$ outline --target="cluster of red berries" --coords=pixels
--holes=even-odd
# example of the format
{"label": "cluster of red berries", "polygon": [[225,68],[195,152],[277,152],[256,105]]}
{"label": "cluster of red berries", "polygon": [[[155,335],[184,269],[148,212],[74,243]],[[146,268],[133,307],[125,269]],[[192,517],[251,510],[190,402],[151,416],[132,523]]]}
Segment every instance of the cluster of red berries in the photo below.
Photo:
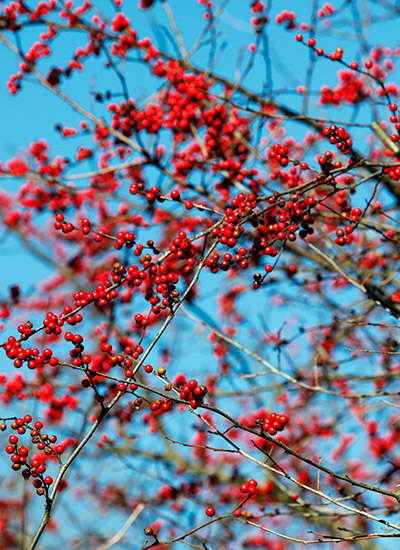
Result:
{"label": "cluster of red berries", "polygon": [[387,174],[390,174],[390,177],[396,181],[400,180],[400,167],[398,166],[391,168],[384,168],[383,172]]}
{"label": "cluster of red berries", "polygon": [[320,89],[320,97],[319,101],[321,105],[333,105],[338,106],[343,103],[352,104],[356,105],[360,103],[370,95],[370,90],[366,85],[366,80],[358,77],[356,72],[353,71],[358,69],[358,62],[350,62],[350,68],[354,70],[347,70],[338,71],[338,78],[339,82],[337,86],[332,89],[327,85],[323,85]]}
{"label": "cluster of red berries", "polygon": [[64,224],[64,216],[61,212],[56,215],[56,221],[54,224],[54,228],[57,230],[62,230],[63,233],[69,233],[73,231],[74,227],[72,223],[66,222]]}
{"label": "cluster of red berries", "polygon": [[[257,34],[261,34],[263,28],[268,22],[268,17],[265,15],[261,15],[257,16],[254,16],[250,18],[250,22],[254,28],[255,33]],[[255,5],[256,7],[256,12],[254,7],[253,5],[252,12],[255,13],[259,13],[264,8],[257,9],[259,6],[263,6],[264,5],[260,2],[256,2]]]}
{"label": "cluster of red berries", "polygon": [[[225,210],[225,216],[222,221],[222,231],[220,227],[212,229],[213,236],[217,236],[224,230],[233,235],[230,241],[224,234],[219,241],[232,246],[243,229],[242,225],[234,226],[234,220],[238,225],[242,220],[241,216],[249,215],[253,225],[259,226],[261,235],[256,236],[250,251],[251,256],[259,256],[268,255],[274,257],[279,253],[273,246],[275,240],[287,240],[294,241],[297,237],[297,230],[302,238],[314,232],[312,226],[316,219],[310,215],[309,210],[316,202],[314,197],[310,196],[305,199],[301,199],[293,194],[293,200],[286,201],[278,201],[274,196],[267,200],[273,205],[262,216],[250,215],[257,203],[254,193],[247,196],[240,192],[232,201],[232,206],[237,207],[235,213],[231,207]],[[206,264],[210,269],[212,273],[216,273],[220,270],[227,271],[234,262],[238,262],[241,269],[246,269],[249,264],[247,256],[248,252],[245,247],[241,247],[234,256],[228,253],[224,254],[223,261],[219,263],[220,255],[216,253],[206,260]],[[253,285],[258,289],[261,284],[261,275],[257,274],[257,279]],[[264,269],[268,274],[274,267],[268,264]]]}
{"label": "cluster of red berries", "polygon": [[195,253],[195,248],[190,240],[187,236],[186,232],[180,231],[177,237],[174,238],[171,246],[170,247],[170,251],[178,258],[186,259],[193,256]]}
{"label": "cluster of red berries", "polygon": [[275,16],[275,21],[278,25],[283,24],[285,24],[286,28],[286,29],[291,30],[295,29],[297,25],[295,21],[296,15],[295,11],[290,11],[286,9],[285,9]]}
{"label": "cluster of red berries", "polygon": [[127,272],[125,276],[126,281],[128,282],[128,286],[131,287],[137,287],[141,286],[144,281],[145,281],[147,277],[147,273],[143,270],[140,270],[138,266],[134,264],[127,268]]}
{"label": "cluster of red berries", "polygon": [[61,321],[65,320],[69,325],[75,325],[81,322],[83,318],[81,314],[79,313],[73,313],[73,308],[70,306],[65,306],[60,316],[59,316]]}
{"label": "cluster of red berries", "polygon": [[279,143],[275,143],[272,147],[268,154],[269,159],[278,161],[281,166],[284,167],[288,165],[289,164],[289,160],[288,155],[289,152],[287,147],[283,146]]}
{"label": "cluster of red berries", "polygon": [[21,340],[25,340],[29,338],[30,335],[31,337],[33,324],[29,321],[28,321],[23,325],[19,325],[18,328],[18,332],[22,335],[20,336]]}
{"label": "cluster of red berries", "polygon": [[156,199],[157,198],[159,202],[163,202],[163,195],[160,195],[160,190],[158,186],[152,186],[148,192],[145,192],[145,197],[149,205],[155,204],[154,203]]}
{"label": "cluster of red berries", "polygon": [[[158,265],[152,264],[149,268],[149,278],[156,286],[156,293],[162,296],[161,302],[159,306],[160,298],[155,293],[153,289],[149,287],[146,298],[152,306],[152,312],[158,314],[160,310],[173,305],[179,298],[180,293],[176,286],[179,282],[179,276],[171,271],[165,264]],[[188,250],[185,246],[184,242],[189,242],[191,248],[192,246],[185,232],[180,231],[177,238],[173,240],[176,244],[179,239],[179,244],[173,245],[177,250],[176,256],[183,257],[183,252]],[[191,256],[186,259],[187,263],[186,267],[193,269],[196,260]],[[184,250],[176,248],[182,244]]]}
{"label": "cluster of red berries", "polygon": [[335,243],[339,245],[339,246],[343,246],[350,243],[352,239],[351,234],[354,230],[353,226],[349,225],[345,225],[344,229],[339,228],[336,230],[336,234]]}
{"label": "cluster of red berries", "polygon": [[[352,242],[352,234],[354,231],[354,227],[351,225],[347,225],[343,228],[345,229],[339,228],[336,231],[335,243],[339,245],[339,246],[343,246]],[[357,223],[362,213],[362,209],[358,207],[353,207],[352,209],[348,208],[342,212],[342,218],[346,218],[352,222]],[[338,192],[341,193],[341,191]]]}
{"label": "cluster of red berries", "polygon": [[238,137],[238,133],[244,139],[250,139],[249,120],[245,117],[239,116],[239,112],[233,108],[229,114],[225,106],[221,105],[217,105],[208,111],[219,111],[225,120],[222,126],[216,123],[219,119],[213,122],[208,128],[205,138],[205,145],[209,155],[215,158],[228,157],[234,155],[236,159],[242,162],[246,162],[248,155],[248,151],[246,147]]}
{"label": "cluster of red berries", "polygon": [[86,235],[86,234],[90,233],[91,229],[91,223],[89,219],[85,218],[81,220],[81,229],[82,233]]}
{"label": "cluster of red berries", "polygon": [[150,407],[153,412],[166,412],[170,410],[171,408],[171,404],[168,400],[164,398],[165,399],[158,399],[150,404]]}
{"label": "cluster of red berries", "polygon": [[161,106],[153,103],[147,103],[145,110],[138,110],[135,106],[134,102],[131,98],[126,102],[122,102],[119,106],[115,103],[110,103],[107,109],[113,113],[111,127],[120,131],[127,136],[131,136],[134,131],[138,131],[145,130],[151,134],[157,133],[163,125],[163,118],[164,114]]}
{"label": "cluster of red berries", "polygon": [[[73,137],[77,135],[77,129],[73,127],[62,126],[58,124],[55,126],[55,130],[61,133],[61,136],[64,138]],[[59,76],[64,72],[56,68],[48,73],[48,81],[54,85],[60,82]]]}
{"label": "cluster of red berries", "polygon": [[59,318],[58,316],[51,312],[48,312],[45,319],[43,321],[43,326],[44,324],[46,334],[50,334],[59,335],[61,332],[61,327],[62,327],[64,323],[63,319]]}
{"label": "cluster of red berries", "polygon": [[[323,48],[316,47],[316,42],[315,38],[308,38],[307,42],[303,42],[303,34],[296,34],[296,40],[303,43],[310,48],[315,51],[316,55],[320,57],[322,56],[330,59],[333,61],[341,61],[343,56],[343,48],[339,47],[336,47],[335,51],[328,54],[324,52]],[[369,68],[371,67],[366,67]]]}
{"label": "cluster of red berries", "polygon": [[180,398],[186,401],[189,401],[190,406],[195,409],[203,404],[205,395],[206,395],[208,390],[205,385],[199,386],[197,381],[195,379],[191,379],[186,384],[181,387],[180,392]]}
{"label": "cluster of red berries", "polygon": [[[117,233],[114,245],[115,250],[121,250],[125,244],[125,246],[130,249],[135,245],[136,234],[122,230]],[[69,233],[78,228],[73,225],[72,223],[64,221],[64,216],[61,212],[56,215],[56,221],[54,225],[56,230],[62,230],[63,233]],[[80,230],[84,235],[88,234],[92,231],[90,219],[84,217],[81,222],[81,226]],[[104,235],[101,231],[97,231],[94,235],[95,241],[100,242],[104,239]],[[140,254],[143,247],[139,247],[138,252],[135,251],[136,255]]]}
{"label": "cluster of red berries", "polygon": [[[311,195],[304,200],[293,194],[292,200],[286,201],[280,201],[275,205],[276,200],[273,196],[269,200],[273,205],[265,214],[262,220],[260,220],[260,228],[262,236],[259,235],[254,238],[251,255],[260,257],[265,255],[273,257],[277,256],[278,252],[274,245],[275,241],[285,241],[283,240],[295,241],[297,237],[296,233],[299,232],[300,237],[304,238],[308,235],[313,233],[314,229],[310,226],[314,225],[315,219],[310,213],[310,208],[315,205],[315,199]],[[264,270],[268,273],[273,270],[273,266],[267,264]],[[255,282],[255,288],[259,288],[259,280],[261,277],[258,273]]]}
{"label": "cluster of red berries", "polygon": [[[391,134],[390,138],[392,142],[398,142],[399,140],[400,122],[398,116],[394,113],[396,112],[398,108],[396,103],[390,103],[387,108],[391,111],[390,122],[395,125],[395,127],[397,131],[397,133],[395,133]],[[400,177],[400,171],[398,166],[394,170],[395,178],[393,179],[399,179]]]}
{"label": "cluster of red berries", "polygon": [[287,415],[280,415],[276,413],[272,412],[268,418],[264,419],[262,426],[263,430],[271,435],[275,435],[279,432],[283,431],[289,419]]}
{"label": "cluster of red berries", "polygon": [[114,248],[117,250],[121,250],[122,249],[124,245],[129,249],[133,247],[135,244],[136,238],[136,234],[132,232],[129,232],[122,230],[117,233],[117,239],[114,244]]}
{"label": "cluster of red berries", "polygon": [[[256,199],[256,195],[253,193],[246,195],[244,193],[240,193],[236,197],[231,198],[231,204],[232,208],[237,208],[236,214],[242,215],[247,214],[256,207],[257,204]],[[254,169],[252,173],[256,172]]]}
{"label": "cluster of red berries", "polygon": [[[293,141],[287,139],[283,145],[279,143],[274,144],[268,154],[268,158],[272,169],[270,173],[270,178],[281,182],[289,187],[295,187],[304,182],[297,168],[298,165],[302,172],[309,169],[308,163],[304,161],[300,161],[288,158],[290,154],[293,150],[293,156],[299,156],[293,145]],[[293,163],[287,171],[281,169],[285,167],[290,163]]]}
{"label": "cluster of red berries", "polygon": [[[168,111],[165,120],[165,128],[170,129],[175,135],[175,139],[179,140],[184,133],[190,131],[191,123],[198,127],[197,113],[204,109],[203,102],[208,96],[207,92],[211,84],[203,74],[197,74],[187,71],[173,60],[166,63],[167,71],[165,78],[171,82],[171,89],[165,92],[161,98],[165,107]],[[207,137],[205,137],[205,146],[207,149]]]}
{"label": "cluster of red berries", "polygon": [[[13,434],[9,438],[9,443],[5,449],[6,453],[10,455],[13,470],[18,471],[22,467],[26,467],[21,472],[24,479],[34,478],[33,485],[36,489],[37,495],[43,495],[46,491],[48,486],[54,482],[51,476],[43,476],[46,470],[44,462],[38,458],[34,458],[29,464],[28,460],[29,448],[19,444],[19,437]],[[32,443],[36,446],[39,451],[43,451],[47,456],[55,453],[60,454],[64,451],[63,445],[50,446],[55,444],[57,440],[56,435],[50,435],[40,432],[44,424],[40,421],[35,422],[32,429],[29,425],[32,421],[31,415],[26,415],[25,417],[17,418],[11,423],[11,428],[17,431],[18,435],[23,435],[29,428]],[[8,428],[4,422],[0,427],[1,431],[5,431]]]}
{"label": "cluster of red berries", "polygon": [[247,249],[242,246],[234,256],[230,253],[225,253],[222,258],[223,259],[219,262],[221,256],[217,253],[207,259],[206,265],[210,268],[211,273],[215,274],[220,270],[224,271],[228,271],[234,264],[234,262],[238,262],[241,269],[247,269],[249,264],[248,259],[244,258],[247,253]]}
{"label": "cluster of red berries", "polygon": [[345,155],[352,154],[352,148],[353,142],[350,138],[350,134],[341,126],[337,127],[336,125],[332,124],[331,126],[323,128],[322,132],[324,136],[329,137],[329,142],[332,144],[336,144],[336,147]]}
{"label": "cluster of red berries", "polygon": [[84,339],[82,335],[78,334],[73,334],[72,332],[68,332],[64,334],[64,338],[67,342],[71,342],[74,344],[74,348],[70,352],[70,356],[72,359],[72,364],[75,366],[80,366],[83,364],[85,367],[90,364],[92,358],[88,355],[82,355],[84,348],[83,341]]}
{"label": "cluster of red berries", "polygon": [[[106,305],[110,300],[114,299],[118,296],[118,292],[115,288],[110,290],[106,289],[112,285],[108,281],[105,285],[100,283],[96,286],[96,290],[94,292],[90,292],[82,291],[74,293],[73,297],[75,301],[75,305],[77,308],[86,306],[89,303],[94,302],[97,307],[101,307]],[[75,314],[74,318],[76,319],[79,314]]]}
{"label": "cluster of red berries", "polygon": [[[149,205],[153,205],[156,201],[160,203],[164,202],[168,199],[164,194],[160,193],[160,190],[158,186],[152,186],[150,190],[146,190],[143,183],[133,183],[130,187],[130,194],[136,195],[137,194],[144,196],[146,200]],[[175,201],[180,202],[184,202],[181,198],[180,192],[176,188],[170,192],[169,199]],[[191,203],[191,206],[184,204],[189,209],[193,207],[193,203]],[[192,168],[192,164],[188,167]],[[178,176],[179,174],[174,174]]]}
{"label": "cluster of red berries", "polygon": [[122,265],[118,262],[114,262],[111,273],[111,278],[113,283],[120,283],[122,280],[126,272],[126,269],[124,265]]}
{"label": "cluster of red berries", "polygon": [[76,154],[76,160],[79,162],[81,162],[92,157],[93,156],[93,152],[92,149],[88,149],[88,148],[84,146],[80,146],[77,153]]}
{"label": "cluster of red berries", "polygon": [[24,349],[20,341],[17,341],[15,337],[10,336],[2,346],[6,353],[7,357],[14,360],[14,366],[20,369],[25,361],[28,366],[32,370],[44,363],[48,363],[53,366],[58,365],[58,359],[52,356],[53,353],[51,349],[47,348],[44,349],[41,355],[38,348],[28,348]]}
{"label": "cluster of red berries", "polygon": [[[245,212],[236,212],[231,208],[229,207],[225,209],[225,216],[223,217],[219,226],[212,229],[212,236],[218,238],[219,242],[233,248],[244,231],[244,227],[240,223]],[[250,204],[247,214],[256,206],[256,202],[254,199]]]}
{"label": "cluster of red berries", "polygon": [[174,176],[180,179],[184,179],[194,168],[198,168],[201,166],[201,162],[192,154],[186,151],[179,151],[173,161],[174,169],[175,167]]}
{"label": "cluster of red berries", "polygon": [[[323,105],[328,105],[332,104],[337,106],[344,102],[351,105],[356,105],[371,95],[371,89],[366,87],[366,79],[358,78],[356,73],[363,73],[357,61],[353,61],[347,64],[342,61],[343,57],[343,48],[339,46],[332,52],[328,54],[324,52],[323,48],[317,47],[315,38],[310,38],[304,43],[302,34],[296,34],[296,40],[302,42],[316,52],[316,56],[322,56],[333,61],[339,61],[348,66],[352,70],[346,70],[338,71],[339,84],[333,89],[326,85],[321,87],[320,103]],[[370,75],[380,84],[381,75],[377,66],[368,58],[364,63],[364,67],[368,70]],[[382,96],[387,95],[388,91],[380,88],[376,94]],[[332,13],[329,8],[324,10],[318,10],[322,13],[321,17]],[[400,138],[396,133],[391,136],[392,141],[396,141]],[[396,120],[391,120],[391,122],[396,122]],[[370,72],[373,68],[374,72]]]}
{"label": "cluster of red berries", "polygon": [[[103,342],[100,347],[101,351],[110,354],[111,357],[116,357],[118,363],[123,363],[126,368],[130,369],[133,363],[132,359],[136,361],[143,352],[144,350],[142,346],[138,345],[134,348],[130,345],[125,346],[124,351],[125,355],[121,354],[114,355],[111,343],[107,342]],[[126,376],[129,377],[128,371],[126,371]]]}
{"label": "cluster of red berries", "polygon": [[133,183],[131,184],[129,189],[129,193],[133,195],[139,194],[143,194],[147,193],[145,191],[142,177],[140,176],[138,172],[134,172],[131,176],[132,178],[135,177],[138,181],[138,183]]}
{"label": "cluster of red berries", "polygon": [[257,482],[255,479],[250,479],[248,482],[244,483],[240,486],[240,491],[245,494],[249,494],[250,495],[255,493],[256,492]]}
{"label": "cluster of red berries", "polygon": [[148,324],[149,322],[147,317],[142,314],[138,313],[137,313],[134,318],[136,325],[139,328],[144,328],[149,325]]}
{"label": "cluster of red berries", "polygon": [[[114,366],[119,365],[125,367],[125,376],[129,379],[133,377],[134,373],[133,367],[135,367],[138,359],[144,350],[142,346],[138,345],[134,347],[130,345],[125,346],[124,350],[124,354],[120,353],[116,354],[113,352],[112,345],[108,342],[103,342],[100,347],[101,350],[109,355],[110,366]],[[151,373],[153,369],[152,365],[148,364],[143,366],[143,370],[147,373]],[[126,390],[127,386],[125,383],[121,383],[118,389],[122,391]],[[129,389],[133,390],[138,389],[136,385],[131,384]],[[159,368],[159,374],[165,374],[165,371],[161,373]],[[103,368],[107,368],[105,364]]]}

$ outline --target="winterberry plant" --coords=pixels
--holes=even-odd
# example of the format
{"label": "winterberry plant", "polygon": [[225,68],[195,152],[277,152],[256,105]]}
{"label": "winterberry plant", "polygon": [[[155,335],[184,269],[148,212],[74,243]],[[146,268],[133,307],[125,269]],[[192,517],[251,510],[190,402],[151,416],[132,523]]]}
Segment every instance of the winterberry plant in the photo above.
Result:
{"label": "winterberry plant", "polygon": [[0,332],[1,360],[0,387],[0,547],[6,549],[67,548],[191,548],[223,550],[244,548],[295,549],[301,546],[391,549],[400,535],[399,385],[400,253],[400,93],[397,1],[306,2],[292,10],[289,2],[217,0],[18,1],[0,1],[0,47],[4,80],[0,98],[3,108],[0,174]]}

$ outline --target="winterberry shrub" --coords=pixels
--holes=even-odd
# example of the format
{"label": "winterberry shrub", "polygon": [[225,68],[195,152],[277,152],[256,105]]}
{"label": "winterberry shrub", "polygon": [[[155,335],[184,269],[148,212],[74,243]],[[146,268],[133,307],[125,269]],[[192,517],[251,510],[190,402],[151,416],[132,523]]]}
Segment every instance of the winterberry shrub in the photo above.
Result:
{"label": "winterberry shrub", "polygon": [[306,545],[370,549],[391,548],[399,535],[399,410],[400,226],[400,155],[398,7],[395,1],[303,2],[292,12],[288,2],[218,0],[62,1],[0,1],[0,37],[3,74],[0,211],[2,268],[0,279],[1,380],[0,393],[0,532],[1,548],[177,548],[184,544],[201,549],[262,548],[284,550]]}

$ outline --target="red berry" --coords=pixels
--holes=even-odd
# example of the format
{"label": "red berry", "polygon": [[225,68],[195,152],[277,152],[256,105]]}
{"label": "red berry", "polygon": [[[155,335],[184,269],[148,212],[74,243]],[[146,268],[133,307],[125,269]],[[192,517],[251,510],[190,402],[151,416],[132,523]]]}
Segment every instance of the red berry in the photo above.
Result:
{"label": "red berry", "polygon": [[18,451],[20,455],[20,456],[25,457],[27,456],[29,451],[28,450],[26,447],[22,446],[20,447],[19,447]]}
{"label": "red berry", "polygon": [[281,424],[285,424],[284,425],[289,421],[289,419],[287,415],[280,415],[280,420]]}

